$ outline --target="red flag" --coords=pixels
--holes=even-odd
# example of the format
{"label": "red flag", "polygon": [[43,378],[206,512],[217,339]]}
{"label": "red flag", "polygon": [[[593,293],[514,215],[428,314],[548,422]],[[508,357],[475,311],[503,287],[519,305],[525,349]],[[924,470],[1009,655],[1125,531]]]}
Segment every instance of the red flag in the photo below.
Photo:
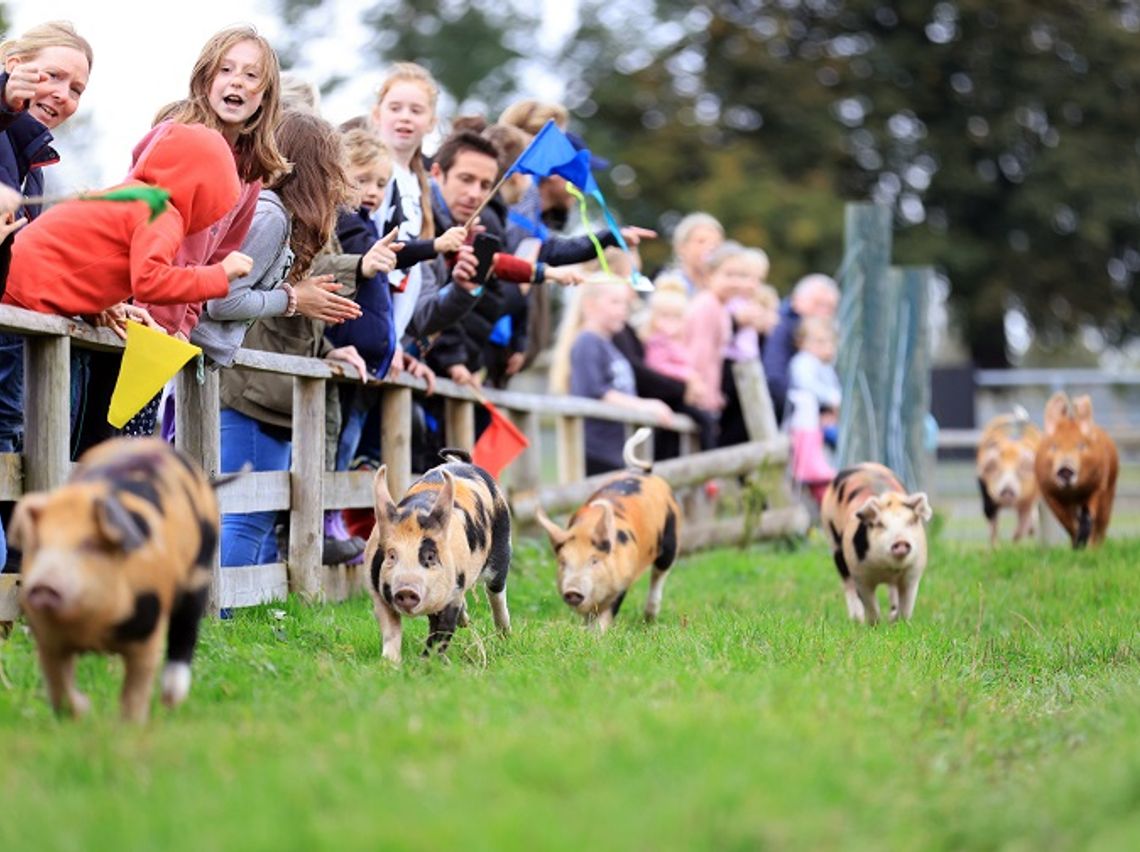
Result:
{"label": "red flag", "polygon": [[481,401],[491,417],[491,422],[476,441],[472,451],[472,459],[475,464],[485,469],[497,479],[502,470],[512,462],[529,444],[527,438],[509,419],[499,412],[495,406],[486,401]]}

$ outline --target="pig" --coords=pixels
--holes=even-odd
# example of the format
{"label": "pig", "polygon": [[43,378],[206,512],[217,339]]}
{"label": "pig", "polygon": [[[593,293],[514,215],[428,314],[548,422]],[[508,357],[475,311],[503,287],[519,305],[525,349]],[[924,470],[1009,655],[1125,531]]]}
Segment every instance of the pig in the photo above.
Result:
{"label": "pig", "polygon": [[198,466],[160,439],[118,438],[93,447],[83,455],[66,483],[53,491],[27,493],[15,506],[9,529],[10,542],[24,552],[20,601],[34,637],[51,704],[57,714],[85,715],[91,702],[75,685],[75,660],[78,653],[95,652],[121,655],[126,665],[120,707],[123,719],[141,724],[148,719],[155,676],[166,644],[166,663],[162,677],[162,702],[173,708],[186,699],[191,683],[190,668],[207,599],[218,538],[219,512],[213,487]]}
{"label": "pig", "polygon": [[1003,508],[1013,508],[1017,511],[1018,521],[1013,537],[1014,542],[1033,533],[1035,516],[1039,495],[1035,471],[1035,457],[1041,434],[1030,421],[1026,410],[1019,407],[1013,414],[1001,415],[990,421],[983,432],[977,451],[976,467],[984,514],[990,525],[990,545],[996,546],[998,539],[998,513]]}
{"label": "pig", "polygon": [[482,578],[495,625],[505,635],[511,631],[506,595],[506,582],[511,560],[511,524],[509,506],[491,474],[472,463],[469,453],[447,448],[439,453],[445,462],[430,470],[414,483],[397,506],[388,491],[386,465],[380,466],[374,479],[376,524],[366,544],[365,563],[370,566],[370,590],[381,635],[383,658],[397,664],[401,662],[402,618],[427,615],[430,630],[423,656],[445,652],[457,626],[467,626],[466,593]]}
{"label": "pig", "polygon": [[566,529],[557,526],[539,507],[536,518],[547,532],[557,559],[557,588],[563,601],[582,616],[585,623],[604,633],[613,622],[631,585],[652,565],[653,569],[645,611],[646,620],[653,621],[659,613],[665,580],[678,555],[682,514],[666,480],[651,474],[651,465],[636,459],[633,449],[653,433],[649,428],[641,428],[626,442],[622,454],[628,469],[611,475],[572,516]]}
{"label": "pig", "polygon": [[1057,392],[1047,402],[1044,413],[1045,433],[1038,447],[1035,462],[1036,478],[1046,503],[1070,536],[1073,549],[1079,549],[1088,544],[1096,547],[1104,541],[1112,512],[1119,466],[1116,444],[1102,429],[1093,423],[1092,403],[1088,395],[1071,400],[1062,392]]}
{"label": "pig", "polygon": [[923,524],[933,516],[927,495],[921,492],[909,494],[892,471],[881,464],[863,463],[840,471],[825,492],[821,507],[821,524],[832,543],[834,560],[844,587],[848,614],[853,620],[874,625],[880,620],[880,613],[875,591],[879,584],[888,583],[891,603],[890,621],[911,619],[927,558],[925,530]]}

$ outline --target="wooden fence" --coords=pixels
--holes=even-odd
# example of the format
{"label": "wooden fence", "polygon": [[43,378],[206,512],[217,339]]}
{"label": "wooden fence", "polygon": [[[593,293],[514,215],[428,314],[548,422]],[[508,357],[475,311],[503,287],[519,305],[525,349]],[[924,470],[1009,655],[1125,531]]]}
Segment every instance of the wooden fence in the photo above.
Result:
{"label": "wooden fence", "polygon": [[[221,512],[289,511],[289,540],[283,563],[215,569],[212,607],[242,607],[282,598],[291,590],[308,600],[341,599],[364,583],[365,567],[322,566],[323,514],[328,509],[372,507],[372,472],[333,472],[325,470],[325,382],[361,381],[355,370],[338,362],[240,349],[234,367],[294,376],[292,464],[289,472],[254,472],[218,489]],[[70,347],[109,350],[123,348],[115,334],[75,320],[0,305],[0,332],[25,335],[25,434],[23,454],[0,454],[0,500],[16,500],[25,492],[50,489],[64,482],[70,469]],[[578,492],[585,481],[583,418],[596,418],[634,425],[660,426],[652,416],[583,398],[486,390],[481,393],[507,414],[528,437],[530,446],[504,476],[513,507],[532,514],[535,501],[561,507],[558,487]],[[176,443],[214,477],[220,462],[219,373],[208,369],[201,384],[193,361],[176,378]],[[381,461],[387,464],[391,493],[402,496],[413,480],[411,444],[413,393],[426,389],[422,381],[405,376],[395,381],[368,381],[381,388]],[[722,475],[735,475],[768,463],[782,471],[788,452],[786,439],[776,433],[769,409],[764,439],[713,459]],[[468,389],[440,378],[434,392],[445,400],[445,431],[448,446],[470,448],[475,443],[475,399]],[[695,423],[677,414],[667,428],[680,433],[682,469],[674,472],[684,484],[697,482],[693,456],[698,450]],[[554,492],[543,488],[540,418],[553,418],[557,426],[557,481]],[[806,514],[777,501],[777,514],[761,519],[757,532],[806,529]],[[18,575],[1,575],[0,580],[0,620],[11,619],[18,610],[15,598]],[[712,543],[718,536],[707,531],[693,540]]]}

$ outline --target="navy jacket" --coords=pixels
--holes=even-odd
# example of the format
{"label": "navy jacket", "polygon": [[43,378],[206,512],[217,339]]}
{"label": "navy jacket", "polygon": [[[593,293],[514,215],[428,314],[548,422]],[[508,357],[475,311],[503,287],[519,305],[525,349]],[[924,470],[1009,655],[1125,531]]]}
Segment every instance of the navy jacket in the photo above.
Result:
{"label": "navy jacket", "polygon": [[[27,113],[10,110],[0,96],[0,182],[28,196],[42,195],[44,183],[40,167],[58,162],[59,156],[50,145],[52,134],[46,127]],[[0,294],[2,294],[10,262],[13,233],[0,246]],[[40,214],[42,208],[40,204],[24,205],[22,214],[30,221]],[[0,93],[6,86],[9,75],[0,72]]]}
{"label": "navy jacket", "polygon": [[[382,377],[387,373],[395,351],[396,343],[390,288],[387,275],[382,273],[366,279],[358,269],[356,300],[363,312],[360,317],[326,329],[325,336],[335,347],[354,345],[375,376]],[[375,225],[366,211],[344,209],[338,215],[337,236],[344,254],[365,254],[379,238]]]}
{"label": "navy jacket", "polygon": [[777,419],[782,420],[788,391],[788,372],[790,361],[797,351],[795,336],[801,318],[791,307],[790,299],[784,299],[780,306],[778,323],[768,336],[762,349],[762,362]]}

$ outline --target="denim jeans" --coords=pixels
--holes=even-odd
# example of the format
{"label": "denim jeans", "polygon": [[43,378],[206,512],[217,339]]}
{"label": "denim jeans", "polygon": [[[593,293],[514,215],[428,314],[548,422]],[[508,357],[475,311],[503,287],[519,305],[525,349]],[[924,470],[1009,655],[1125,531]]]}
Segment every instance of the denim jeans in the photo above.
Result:
{"label": "denim jeans", "polygon": [[[264,431],[258,421],[229,408],[222,408],[220,414],[220,466],[223,473],[236,472],[247,462],[252,463],[253,471],[289,471],[291,456],[291,442],[272,437]],[[220,555],[222,567],[273,563],[278,557],[274,531],[276,511],[242,514],[227,514],[222,517]]]}

